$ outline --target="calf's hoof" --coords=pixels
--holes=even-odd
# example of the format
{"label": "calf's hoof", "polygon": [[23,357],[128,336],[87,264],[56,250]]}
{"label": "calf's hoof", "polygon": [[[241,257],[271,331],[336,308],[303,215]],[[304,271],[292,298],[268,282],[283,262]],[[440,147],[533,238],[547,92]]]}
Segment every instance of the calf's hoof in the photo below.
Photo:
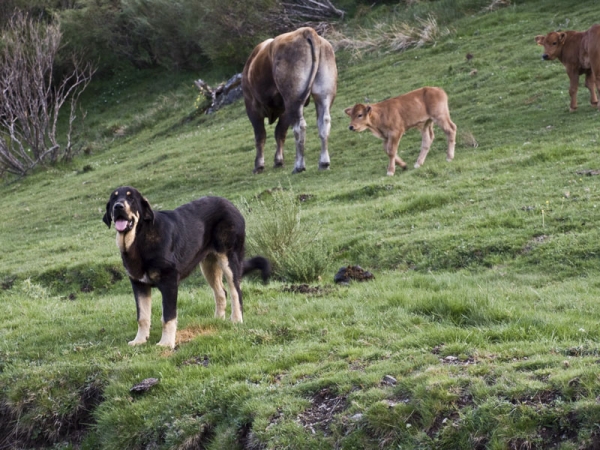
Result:
{"label": "calf's hoof", "polygon": [[280,168],[284,166],[284,162],[282,161],[276,161],[275,160],[273,168],[274,167],[275,168]]}
{"label": "calf's hoof", "polygon": [[394,176],[394,172],[392,172],[388,171],[386,175],[389,176]]}
{"label": "calf's hoof", "polygon": [[414,166],[415,169],[418,169],[421,165],[419,163],[415,163]]}
{"label": "calf's hoof", "polygon": [[292,174],[300,173],[305,171],[306,170],[305,167],[300,167],[302,168],[294,168],[294,171],[293,169]]}
{"label": "calf's hoof", "polygon": [[327,163],[320,163],[319,166],[319,170],[329,170],[330,168],[330,164],[329,162]]}
{"label": "calf's hoof", "polygon": [[258,166],[260,167],[255,167],[253,171],[253,174],[259,174],[263,172],[264,170],[264,166]]}

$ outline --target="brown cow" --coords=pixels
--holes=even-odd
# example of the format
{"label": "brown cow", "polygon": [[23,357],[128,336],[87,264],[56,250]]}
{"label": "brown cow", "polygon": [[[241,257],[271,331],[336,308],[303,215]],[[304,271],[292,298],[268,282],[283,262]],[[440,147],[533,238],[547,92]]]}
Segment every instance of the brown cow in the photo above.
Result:
{"label": "brown cow", "polygon": [[581,32],[577,31],[551,32],[544,36],[540,35],[535,37],[536,44],[544,46],[544,53],[541,59],[548,60],[558,59],[565,66],[570,82],[569,94],[571,98],[570,111],[575,111],[577,107],[577,93],[580,75],[585,74],[585,84],[590,92],[590,103],[594,106],[598,105],[598,100],[596,89],[600,89],[600,25],[593,25],[589,30]]}
{"label": "brown cow", "polygon": [[368,129],[376,136],[384,140],[384,149],[389,157],[387,175],[394,176],[396,164],[406,170],[406,164],[397,154],[399,142],[405,131],[411,128],[417,128],[421,131],[422,137],[421,151],[414,167],[417,168],[423,165],[434,138],[433,124],[439,125],[446,134],[448,140],[447,161],[451,161],[454,157],[455,140],[457,127],[450,118],[447,95],[443,89],[436,87],[423,87],[403,95],[370,105],[357,104],[344,110],[351,118],[350,130],[359,132]]}
{"label": "brown cow", "polygon": [[317,120],[321,142],[319,169],[328,169],[330,165],[328,150],[328,138],[331,126],[330,108],[336,95],[337,79],[337,70],[333,48],[325,39],[320,37],[313,28],[305,27],[292,32],[283,34],[263,42],[256,47],[246,62],[242,76],[242,86],[247,114],[254,128],[256,151],[254,174],[264,171],[264,147],[266,136],[264,121],[266,117],[271,124],[278,120],[275,130],[276,148],[274,167],[283,166],[283,148],[288,128],[292,125],[296,143],[296,159],[293,173],[305,171],[304,152],[306,129],[306,122],[303,116],[303,108],[308,104],[311,94],[316,106]]}

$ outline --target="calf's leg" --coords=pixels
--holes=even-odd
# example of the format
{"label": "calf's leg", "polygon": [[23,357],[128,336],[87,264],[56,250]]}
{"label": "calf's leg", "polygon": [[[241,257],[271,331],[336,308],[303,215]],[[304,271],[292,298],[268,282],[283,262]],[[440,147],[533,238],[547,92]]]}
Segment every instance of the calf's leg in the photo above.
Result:
{"label": "calf's leg", "polygon": [[422,141],[420,153],[414,167],[418,168],[424,164],[426,158],[431,145],[434,139],[433,120],[429,120],[421,127]]}

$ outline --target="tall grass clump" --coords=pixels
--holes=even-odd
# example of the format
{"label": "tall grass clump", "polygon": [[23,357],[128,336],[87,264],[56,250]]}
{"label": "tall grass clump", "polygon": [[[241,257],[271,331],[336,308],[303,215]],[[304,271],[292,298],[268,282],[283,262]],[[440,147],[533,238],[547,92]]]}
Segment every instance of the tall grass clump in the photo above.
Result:
{"label": "tall grass clump", "polygon": [[305,283],[317,280],[326,268],[331,256],[331,251],[324,242],[319,230],[319,222],[305,219],[298,197],[291,188],[286,190],[280,187],[266,192],[252,204],[245,202],[245,215],[248,221],[247,244],[248,251],[253,254],[261,254],[270,260],[273,268],[273,274],[276,278],[289,282],[300,282]]}

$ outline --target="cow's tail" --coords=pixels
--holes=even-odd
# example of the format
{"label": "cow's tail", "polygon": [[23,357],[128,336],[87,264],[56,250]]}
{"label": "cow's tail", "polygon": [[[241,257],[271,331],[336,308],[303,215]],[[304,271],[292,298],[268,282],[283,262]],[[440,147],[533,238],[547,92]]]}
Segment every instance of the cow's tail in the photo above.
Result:
{"label": "cow's tail", "polygon": [[268,259],[261,256],[257,256],[243,261],[243,266],[242,277],[249,273],[256,270],[260,270],[263,282],[267,282],[269,277],[271,274],[271,265]]}
{"label": "cow's tail", "polygon": [[315,31],[311,29],[307,29],[304,33],[304,37],[306,40],[308,42],[311,54],[311,70],[309,79],[302,97],[304,102],[309,98],[319,65],[319,56],[317,47],[319,43],[314,41],[316,37],[318,40],[318,36]]}

